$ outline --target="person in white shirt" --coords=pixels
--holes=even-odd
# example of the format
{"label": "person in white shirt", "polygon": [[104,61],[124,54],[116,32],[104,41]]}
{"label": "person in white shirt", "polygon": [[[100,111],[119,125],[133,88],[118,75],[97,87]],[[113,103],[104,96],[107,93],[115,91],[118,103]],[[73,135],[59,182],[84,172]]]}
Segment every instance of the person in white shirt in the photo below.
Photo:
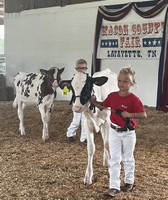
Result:
{"label": "person in white shirt", "polygon": [[[81,131],[80,142],[83,143],[87,141],[87,139],[85,138],[87,138],[85,129],[84,125],[83,114],[81,113],[73,112],[73,118],[71,123],[67,130],[66,134],[68,143],[70,143],[74,141],[74,138],[76,134],[76,132],[79,126],[81,125]],[[82,59],[80,59],[76,61],[76,67],[75,69],[79,72],[87,72],[85,71],[89,68],[87,68],[87,64],[86,60]]]}

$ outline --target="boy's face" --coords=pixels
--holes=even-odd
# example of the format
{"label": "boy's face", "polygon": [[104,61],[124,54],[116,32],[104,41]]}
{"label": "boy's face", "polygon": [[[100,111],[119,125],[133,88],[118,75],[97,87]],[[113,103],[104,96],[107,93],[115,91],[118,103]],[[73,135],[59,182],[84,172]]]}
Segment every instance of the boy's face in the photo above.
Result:
{"label": "boy's face", "polygon": [[132,77],[130,75],[120,74],[118,76],[118,86],[121,91],[129,91],[130,87],[134,85],[133,80],[132,82]]}
{"label": "boy's face", "polygon": [[75,69],[79,72],[86,72],[87,68],[87,64],[85,63],[83,64],[78,64]]}

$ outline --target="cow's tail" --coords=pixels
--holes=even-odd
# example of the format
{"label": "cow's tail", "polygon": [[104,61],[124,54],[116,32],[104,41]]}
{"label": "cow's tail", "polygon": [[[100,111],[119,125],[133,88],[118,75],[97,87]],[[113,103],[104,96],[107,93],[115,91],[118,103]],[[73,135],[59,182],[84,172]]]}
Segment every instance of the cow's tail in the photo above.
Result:
{"label": "cow's tail", "polygon": [[13,107],[16,108],[18,104],[17,96],[16,96],[13,102]]}

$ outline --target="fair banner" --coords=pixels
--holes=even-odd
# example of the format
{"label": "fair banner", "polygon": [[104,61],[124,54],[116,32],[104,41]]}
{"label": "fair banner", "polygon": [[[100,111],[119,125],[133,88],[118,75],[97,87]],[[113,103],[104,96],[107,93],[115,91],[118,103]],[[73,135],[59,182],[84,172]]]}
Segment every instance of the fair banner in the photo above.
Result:
{"label": "fair banner", "polygon": [[159,18],[159,20],[144,19],[138,22],[129,22],[125,18],[117,22],[108,21],[103,19],[100,33],[97,54],[97,58],[102,59],[159,59],[160,57],[163,33],[164,23],[164,18],[163,20]]}

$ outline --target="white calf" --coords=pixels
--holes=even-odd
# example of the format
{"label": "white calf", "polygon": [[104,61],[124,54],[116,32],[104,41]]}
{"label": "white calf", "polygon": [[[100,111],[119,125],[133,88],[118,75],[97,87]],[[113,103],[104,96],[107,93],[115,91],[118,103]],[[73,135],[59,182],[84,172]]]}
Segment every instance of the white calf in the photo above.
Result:
{"label": "white calf", "polygon": [[24,120],[24,116],[23,114],[24,108],[26,104],[35,103],[38,107],[41,114],[41,117],[43,124],[42,138],[44,141],[49,138],[48,128],[48,124],[50,119],[51,110],[53,103],[54,99],[56,96],[56,88],[58,87],[61,80],[61,75],[65,68],[59,69],[55,67],[54,67],[49,70],[40,69],[41,74],[39,73],[28,73],[20,72],[16,75],[14,79],[14,83],[16,90],[16,96],[14,100],[13,105],[14,107],[18,106],[17,113],[18,111],[18,116],[20,121],[19,128],[21,135],[25,135]]}
{"label": "white calf", "polygon": [[105,110],[101,111],[95,107],[95,111],[90,109],[90,99],[93,92],[98,101],[103,101],[107,96],[110,92],[118,90],[117,83],[117,75],[113,73],[108,69],[107,70],[98,72],[91,77],[88,76],[88,74],[80,72],[76,72],[71,82],[71,85],[73,94],[72,98],[73,106],[73,111],[78,112],[84,112],[86,131],[87,129],[87,145],[88,161],[87,168],[85,173],[84,182],[86,184],[92,184],[93,170],[93,158],[95,151],[94,136],[94,132],[100,131],[103,139],[104,148],[103,165],[107,164],[109,157],[108,141],[108,137],[110,126],[110,110]]}

